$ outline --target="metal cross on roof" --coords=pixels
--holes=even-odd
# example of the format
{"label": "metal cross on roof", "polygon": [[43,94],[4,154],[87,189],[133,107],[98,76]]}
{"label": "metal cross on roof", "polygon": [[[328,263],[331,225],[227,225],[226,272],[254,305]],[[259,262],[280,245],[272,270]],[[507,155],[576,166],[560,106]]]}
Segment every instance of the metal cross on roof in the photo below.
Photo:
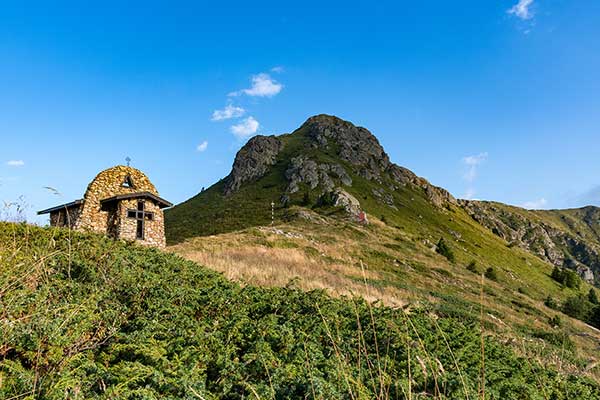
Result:
{"label": "metal cross on roof", "polygon": [[131,159],[128,155],[125,159],[125,160],[127,163],[128,168],[130,165]]}

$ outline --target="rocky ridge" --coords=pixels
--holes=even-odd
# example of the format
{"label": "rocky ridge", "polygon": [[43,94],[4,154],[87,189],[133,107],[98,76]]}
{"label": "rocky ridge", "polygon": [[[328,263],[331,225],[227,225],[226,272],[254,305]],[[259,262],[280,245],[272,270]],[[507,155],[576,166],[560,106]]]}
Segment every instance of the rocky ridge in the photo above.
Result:
{"label": "rocky ridge", "polygon": [[512,246],[518,246],[557,266],[576,270],[582,278],[590,283],[594,283],[596,277],[600,277],[600,248],[589,241],[560,229],[548,223],[537,221],[533,218],[528,218],[520,213],[510,211],[507,207],[490,202],[460,200],[460,204],[474,220],[508,242]]}
{"label": "rocky ridge", "polygon": [[259,136],[252,137],[242,148],[236,155],[231,173],[225,179],[224,194],[229,195],[238,190],[243,184],[262,177],[275,162],[279,151],[283,148],[283,144],[276,136]]}

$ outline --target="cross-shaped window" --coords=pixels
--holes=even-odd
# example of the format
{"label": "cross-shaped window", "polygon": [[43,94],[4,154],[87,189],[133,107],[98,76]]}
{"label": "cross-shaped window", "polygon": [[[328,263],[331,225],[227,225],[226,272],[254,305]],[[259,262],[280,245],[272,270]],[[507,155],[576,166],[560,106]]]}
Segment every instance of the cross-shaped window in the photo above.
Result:
{"label": "cross-shaped window", "polygon": [[150,221],[153,220],[154,213],[145,211],[145,201],[138,201],[137,206],[137,210],[133,210],[129,209],[127,212],[127,217],[130,218],[135,219],[137,223],[136,232],[136,239],[144,240],[145,226],[145,221],[148,220]]}

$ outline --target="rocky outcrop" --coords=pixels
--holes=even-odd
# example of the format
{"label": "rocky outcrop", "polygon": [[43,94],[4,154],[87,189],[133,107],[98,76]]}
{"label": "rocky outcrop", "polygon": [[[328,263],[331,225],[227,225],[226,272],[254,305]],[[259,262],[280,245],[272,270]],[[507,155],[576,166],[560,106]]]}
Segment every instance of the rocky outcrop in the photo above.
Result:
{"label": "rocky outcrop", "polygon": [[357,127],[351,123],[332,116],[323,115],[320,115],[309,118],[300,129],[305,129],[316,145],[326,148],[334,144],[338,149],[338,154],[341,159],[357,167],[358,174],[368,179],[380,179],[381,172],[387,169],[390,164],[389,158],[383,149],[376,137],[370,133],[367,129],[361,127]]}
{"label": "rocky outcrop", "polygon": [[391,163],[389,157],[375,136],[368,130],[333,116],[323,115],[318,115],[308,119],[301,127],[313,141],[313,145],[327,150],[333,148],[337,149],[337,155],[343,160],[354,166],[354,173],[369,180],[373,180],[381,184],[391,181],[391,189],[396,190],[399,186],[413,185],[423,190],[426,197],[437,207],[441,207],[456,203],[455,199],[450,193],[443,189],[432,185],[426,180],[417,176],[407,169]]}
{"label": "rocky outcrop", "polygon": [[515,212],[503,205],[488,202],[461,200],[460,204],[475,221],[489,229],[498,236],[506,240],[509,244],[518,246],[557,266],[565,267],[577,271],[582,278],[590,283],[594,282],[594,276],[600,276],[600,249],[589,242],[557,227],[533,218],[529,218],[521,213]]}
{"label": "rocky outcrop", "polygon": [[277,157],[283,146],[282,142],[274,136],[255,136],[247,142],[237,154],[230,174],[225,180],[224,194],[229,195],[238,190],[242,184],[255,180],[263,176],[275,162]]}
{"label": "rocky outcrop", "polygon": [[360,203],[356,198],[347,192],[340,188],[337,188],[333,194],[334,206],[338,207],[342,207],[349,215],[355,219],[360,218],[362,211]]}
{"label": "rocky outcrop", "polygon": [[352,179],[341,165],[337,164],[319,164],[313,160],[305,156],[301,155],[293,158],[290,162],[289,166],[285,173],[285,177],[288,183],[286,193],[296,193],[299,189],[300,184],[305,184],[311,189],[315,189],[320,186],[323,192],[331,192],[335,186],[334,180],[338,180],[343,185],[348,186],[352,186]]}

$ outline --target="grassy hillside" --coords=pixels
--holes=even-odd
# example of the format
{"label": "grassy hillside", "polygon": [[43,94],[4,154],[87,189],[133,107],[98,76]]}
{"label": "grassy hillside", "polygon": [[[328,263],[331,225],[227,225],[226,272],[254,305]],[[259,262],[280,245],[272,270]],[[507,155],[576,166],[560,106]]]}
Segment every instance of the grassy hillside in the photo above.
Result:
{"label": "grassy hillside", "polygon": [[[251,226],[265,225],[271,221],[271,202],[275,203],[277,207],[276,211],[279,216],[282,211],[280,200],[282,194],[285,190],[286,183],[284,175],[290,159],[295,155],[306,150],[309,141],[300,131],[295,134],[279,136],[284,146],[275,163],[267,174],[251,185],[244,186],[238,191],[229,196],[224,196],[224,180],[220,181],[201,193],[165,212],[166,235],[168,243],[176,243],[190,237],[201,236],[233,231]],[[297,194],[295,201],[299,201],[301,194]]]}
{"label": "grassy hillside", "polygon": [[600,270],[600,208],[590,206],[578,209],[560,210],[528,210],[495,202],[466,201],[462,202],[467,211],[480,223],[485,226],[497,235],[511,242],[512,245],[526,249],[552,264],[574,270],[586,271],[591,283],[599,284]]}
{"label": "grassy hillside", "polygon": [[489,333],[495,328],[464,315],[455,316],[450,309],[416,308],[408,310],[372,306],[360,299],[334,299],[319,291],[305,292],[292,287],[269,289],[238,285],[196,264],[156,250],[62,230],[1,223],[0,230],[0,398],[56,399],[123,398],[139,399],[178,398],[201,399],[286,398],[345,399],[402,398],[475,399],[484,388],[486,398],[599,399],[600,390],[595,381],[551,369],[540,362],[549,357],[560,357],[567,363],[577,363],[577,358],[568,342],[556,332],[547,331],[544,342],[524,341],[518,353]]}

